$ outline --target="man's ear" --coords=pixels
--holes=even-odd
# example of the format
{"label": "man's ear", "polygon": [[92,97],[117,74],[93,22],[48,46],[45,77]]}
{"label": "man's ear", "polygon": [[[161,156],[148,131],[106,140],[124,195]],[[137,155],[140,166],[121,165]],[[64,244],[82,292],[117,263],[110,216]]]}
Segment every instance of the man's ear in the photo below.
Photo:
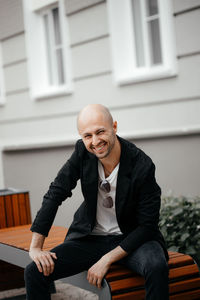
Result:
{"label": "man's ear", "polygon": [[117,131],[117,121],[114,121],[113,124],[113,129],[116,134]]}

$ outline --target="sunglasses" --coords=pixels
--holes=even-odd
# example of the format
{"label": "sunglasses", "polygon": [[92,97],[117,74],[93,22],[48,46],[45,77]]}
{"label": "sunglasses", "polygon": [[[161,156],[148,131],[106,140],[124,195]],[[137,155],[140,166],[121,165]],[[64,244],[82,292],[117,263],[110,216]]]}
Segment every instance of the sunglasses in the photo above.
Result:
{"label": "sunglasses", "polygon": [[[111,189],[110,183],[106,180],[104,180],[100,182],[100,187],[104,192],[109,193]],[[107,196],[107,197],[103,199],[103,206],[107,208],[112,208],[113,206],[113,200],[111,196]]]}

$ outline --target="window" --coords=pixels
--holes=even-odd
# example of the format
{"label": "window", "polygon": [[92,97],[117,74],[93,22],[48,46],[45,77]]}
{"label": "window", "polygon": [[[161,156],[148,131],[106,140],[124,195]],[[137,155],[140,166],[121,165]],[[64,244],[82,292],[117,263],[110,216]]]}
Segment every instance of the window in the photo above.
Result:
{"label": "window", "polygon": [[49,5],[42,6],[41,2],[35,0],[29,1],[24,0],[25,22],[25,26],[27,33],[26,35],[28,48],[28,59],[31,93],[33,98],[36,99],[47,98],[69,93],[72,91],[72,86],[69,47],[69,38],[67,22],[64,7],[64,0],[55,1],[49,0]]}
{"label": "window", "polygon": [[48,81],[49,85],[61,85],[65,83],[65,74],[63,60],[63,45],[62,41],[61,34],[59,19],[59,10],[56,6],[56,8],[50,10],[43,15],[44,25],[46,40],[46,53],[47,57],[48,73]]}
{"label": "window", "polygon": [[0,105],[4,104],[5,102],[4,83],[3,68],[2,52],[1,43],[0,44]]}
{"label": "window", "polygon": [[111,42],[113,58],[113,64],[115,80],[120,84],[155,79],[169,76],[173,76],[177,73],[176,66],[175,43],[173,24],[173,17],[170,0],[108,0],[108,7],[110,20]]}

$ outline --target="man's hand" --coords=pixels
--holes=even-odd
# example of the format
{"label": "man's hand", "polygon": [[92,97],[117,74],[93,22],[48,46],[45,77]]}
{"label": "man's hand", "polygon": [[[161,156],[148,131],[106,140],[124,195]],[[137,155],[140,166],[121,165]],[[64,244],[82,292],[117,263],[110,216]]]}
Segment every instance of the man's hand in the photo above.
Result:
{"label": "man's hand", "polygon": [[108,260],[107,260],[105,256],[102,257],[102,258],[89,269],[88,272],[87,278],[90,284],[92,284],[96,286],[100,289],[101,287],[101,283],[103,278],[107,272],[110,266],[110,264]]}
{"label": "man's hand", "polygon": [[36,264],[39,271],[40,272],[44,272],[42,273],[46,276],[48,276],[53,272],[54,268],[54,260],[52,259],[57,259],[56,254],[52,252],[42,250],[45,238],[46,237],[36,232],[33,232],[32,239],[30,247],[29,255],[31,258]]}
{"label": "man's hand", "polygon": [[92,284],[98,287],[99,288],[101,288],[101,283],[104,276],[105,276],[111,265],[113,263],[119,260],[128,255],[129,254],[125,251],[119,246],[117,246],[117,247],[106,254],[89,269],[88,272],[87,278],[90,284]]}
{"label": "man's hand", "polygon": [[52,252],[44,251],[38,248],[33,248],[29,251],[29,255],[31,258],[36,264],[39,271],[40,272],[44,272],[42,273],[46,276],[48,276],[53,272],[54,268],[54,263],[53,259],[57,259],[56,254]]}

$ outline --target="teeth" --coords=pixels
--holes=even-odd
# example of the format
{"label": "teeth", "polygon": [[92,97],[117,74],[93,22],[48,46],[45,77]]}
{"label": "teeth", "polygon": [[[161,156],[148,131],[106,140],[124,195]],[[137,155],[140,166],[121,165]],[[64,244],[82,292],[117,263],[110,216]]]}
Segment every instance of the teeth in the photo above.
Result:
{"label": "teeth", "polygon": [[99,151],[104,147],[104,146],[105,145],[100,146],[102,147],[96,148],[98,152]]}
{"label": "teeth", "polygon": [[103,146],[99,148],[97,148],[97,150],[101,150],[103,147]]}

